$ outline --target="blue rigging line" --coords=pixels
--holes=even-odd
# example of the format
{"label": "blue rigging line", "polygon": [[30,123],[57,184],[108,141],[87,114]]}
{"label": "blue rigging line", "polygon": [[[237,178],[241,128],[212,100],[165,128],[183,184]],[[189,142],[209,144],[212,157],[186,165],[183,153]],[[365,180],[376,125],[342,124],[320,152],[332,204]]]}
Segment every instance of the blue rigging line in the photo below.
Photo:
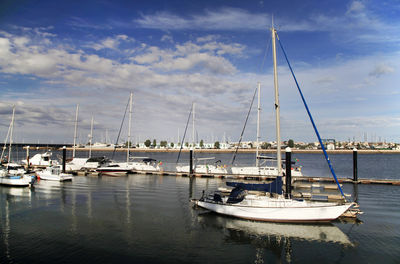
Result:
{"label": "blue rigging line", "polygon": [[293,71],[293,70],[287,57],[286,53],[280,40],[277,34],[278,33],[276,33],[279,44],[282,50],[291,72],[303,102],[311,122],[313,126],[315,132],[317,136],[322,149],[326,160],[333,176],[336,182],[341,193],[345,200],[346,202],[346,199],[342,189],[339,183],[331,163],[329,157],[323,144],[320,136],[309,109],[306,102]]}

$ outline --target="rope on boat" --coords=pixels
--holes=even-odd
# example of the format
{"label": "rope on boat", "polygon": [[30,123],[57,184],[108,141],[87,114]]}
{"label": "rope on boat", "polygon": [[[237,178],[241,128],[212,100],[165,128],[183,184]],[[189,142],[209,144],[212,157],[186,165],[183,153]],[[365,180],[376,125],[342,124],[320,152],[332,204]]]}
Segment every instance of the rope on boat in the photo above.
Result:
{"label": "rope on boat", "polygon": [[[118,144],[118,143],[120,136],[124,121],[127,111],[130,101],[130,97],[129,97],[124,114],[121,124],[120,128],[114,148],[112,156],[112,160],[114,159],[115,151],[116,151],[116,147]],[[130,142],[127,143],[130,144]]]}
{"label": "rope on boat", "polygon": [[183,144],[186,134],[188,126],[193,109],[193,102],[188,116],[188,117],[184,133],[181,143],[180,149],[179,152],[176,163],[176,165],[179,161],[180,157],[183,146]]}
{"label": "rope on boat", "polygon": [[251,102],[250,107],[245,120],[244,126],[241,133],[239,141],[232,158],[231,164],[233,164],[235,160],[237,153],[239,147],[242,140],[243,136],[246,126],[250,113],[252,108],[256,93],[257,93],[257,87],[254,92],[253,97]]}
{"label": "rope on boat", "polygon": [[312,124],[317,137],[323,151],[324,155],[329,167],[332,174],[345,201],[346,201],[346,198],[340,185],[337,178],[326,150],[322,142],[320,135],[312,117],[311,113],[306,102],[302,92],[295,76],[285,51],[277,33],[276,34],[277,38],[280,46],[283,52],[285,58],[295,82],[298,90],[299,92],[309,117]]}

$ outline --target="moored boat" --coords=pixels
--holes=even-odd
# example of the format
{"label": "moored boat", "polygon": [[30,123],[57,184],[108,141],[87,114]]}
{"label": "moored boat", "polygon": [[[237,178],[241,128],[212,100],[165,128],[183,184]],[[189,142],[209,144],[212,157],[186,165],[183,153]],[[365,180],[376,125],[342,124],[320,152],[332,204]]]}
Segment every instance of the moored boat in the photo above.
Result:
{"label": "moored boat", "polygon": [[[234,217],[261,221],[276,222],[292,222],[297,223],[320,222],[329,222],[335,220],[356,203],[346,202],[346,198],[339,184],[311,115],[296,80],[298,88],[311,121],[325,156],[327,162],[344,200],[339,202],[320,202],[302,199],[292,199],[291,195],[290,178],[287,179],[286,192],[283,193],[282,184],[282,178],[283,174],[282,169],[281,144],[280,131],[280,111],[277,72],[276,53],[276,47],[275,40],[278,35],[273,26],[271,30],[272,36],[273,68],[274,76],[276,125],[276,137],[277,147],[276,160],[277,178],[272,182],[261,185],[255,184],[252,186],[238,183],[228,196],[224,196],[220,193],[216,192],[210,195],[204,195],[198,200],[191,200],[198,206],[217,213]],[[262,194],[250,194],[249,191],[253,188]],[[290,152],[289,148],[286,153]]]}
{"label": "moored boat", "polygon": [[71,181],[73,177],[73,174],[63,173],[60,165],[55,165],[57,166],[50,166],[45,169],[41,171],[37,171],[36,174],[37,178],[41,180],[60,181]]}

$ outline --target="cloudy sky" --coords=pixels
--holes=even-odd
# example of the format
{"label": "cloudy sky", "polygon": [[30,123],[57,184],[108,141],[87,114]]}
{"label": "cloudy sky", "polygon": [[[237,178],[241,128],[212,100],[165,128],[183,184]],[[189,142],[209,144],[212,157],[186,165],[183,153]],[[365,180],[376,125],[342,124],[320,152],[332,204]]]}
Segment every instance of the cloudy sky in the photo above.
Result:
{"label": "cloudy sky", "polygon": [[[321,134],[323,138],[383,140],[400,142],[400,2],[379,0],[357,1],[207,1],[160,0],[132,1],[113,0],[91,1],[19,1],[5,0],[0,2],[0,140],[6,136],[11,117],[12,105],[16,105],[16,122],[14,135],[17,141],[57,143],[72,142],[76,105],[79,104],[79,142],[87,142],[91,116],[94,115],[94,141],[104,140],[107,131],[111,141],[115,141],[130,93],[134,93],[133,120],[133,135],[136,140],[154,139],[171,141],[182,135],[192,102],[196,102],[196,133],[199,139],[210,141],[225,138],[235,141],[239,138],[254,90],[260,81],[262,89],[262,101],[261,131],[263,139],[272,140],[275,136],[273,113],[273,89],[270,27],[272,17]],[[317,141],[281,51],[278,49],[282,140]],[[254,107],[244,139],[255,140],[256,114]],[[122,137],[127,135],[125,126]]]}

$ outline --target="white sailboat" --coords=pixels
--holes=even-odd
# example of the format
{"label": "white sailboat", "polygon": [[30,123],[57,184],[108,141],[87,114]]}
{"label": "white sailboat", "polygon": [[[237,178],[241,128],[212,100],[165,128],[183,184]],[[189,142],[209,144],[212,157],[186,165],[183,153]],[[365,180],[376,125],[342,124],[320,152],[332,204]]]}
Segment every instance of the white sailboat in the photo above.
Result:
{"label": "white sailboat", "polygon": [[[275,166],[260,165],[260,160],[264,159],[263,160],[264,164],[268,161],[267,157],[259,155],[260,135],[260,122],[261,102],[260,104],[261,86],[259,82],[257,92],[258,96],[257,117],[257,126],[256,149],[256,162],[255,166],[232,166],[231,169],[232,174],[239,175],[274,176],[278,176],[278,168]],[[300,167],[293,167],[292,170],[292,176],[303,176]]]}
{"label": "white sailboat", "polygon": [[[226,166],[220,165],[220,161],[210,162],[206,162],[210,160],[215,160],[215,158],[213,157],[206,157],[204,158],[198,158],[194,159],[195,162],[193,170],[195,173],[214,174],[227,174],[228,172]],[[193,151],[193,155],[196,148],[195,131],[195,103],[193,103],[192,108],[193,109],[192,114],[192,143],[191,150]],[[189,173],[190,171],[190,166],[188,165],[177,165],[176,167],[176,171],[180,173]],[[200,164],[203,160],[204,164]]]}
{"label": "white sailboat", "polygon": [[328,222],[336,219],[351,207],[355,203],[347,203],[319,202],[304,200],[293,199],[287,195],[282,195],[282,176],[280,136],[280,121],[277,72],[276,53],[276,45],[275,41],[276,35],[276,31],[273,26],[271,30],[272,34],[273,61],[275,96],[276,123],[277,159],[277,165],[278,175],[275,181],[269,184],[265,184],[265,195],[259,195],[249,194],[244,188],[238,187],[233,189],[229,197],[224,197],[217,193],[213,195],[204,196],[198,200],[192,200],[198,206],[220,214],[246,219],[271,222],[293,222],[297,223],[316,222]]}
{"label": "white sailboat", "polygon": [[130,93],[129,102],[129,115],[128,134],[128,138],[127,155],[126,162],[112,162],[110,163],[106,166],[101,166],[95,170],[103,175],[110,176],[122,176],[132,171],[132,166],[129,162],[130,150],[130,145],[131,139],[130,141],[131,133],[131,129],[132,107],[132,99],[133,95],[134,94]]}
{"label": "white sailboat", "polygon": [[[105,166],[101,166],[95,170],[103,175],[112,176],[122,176],[132,172],[141,171],[158,171],[161,169],[155,161],[155,160],[144,157],[130,157],[131,139],[132,106],[133,94],[131,91],[129,101],[129,110],[128,133],[128,143],[127,147],[126,162],[112,162]],[[130,161],[135,159],[142,159],[142,161]]]}
{"label": "white sailboat", "polygon": [[75,156],[76,152],[77,136],[78,118],[79,110],[79,104],[77,104],[76,109],[75,121],[74,132],[73,145],[73,149],[72,160],[66,163],[66,171],[69,172],[81,170],[86,163],[88,159],[89,158],[78,158]]}
{"label": "white sailboat", "polygon": [[12,118],[11,121],[9,131],[10,140],[9,143],[9,152],[7,158],[7,162],[6,166],[2,166],[0,169],[0,185],[17,186],[29,186],[33,183],[34,179],[29,175],[25,175],[25,170],[20,165],[16,164],[10,162],[11,158],[11,151],[13,140],[12,136],[13,136],[14,121],[15,113],[15,106],[13,106]]}

